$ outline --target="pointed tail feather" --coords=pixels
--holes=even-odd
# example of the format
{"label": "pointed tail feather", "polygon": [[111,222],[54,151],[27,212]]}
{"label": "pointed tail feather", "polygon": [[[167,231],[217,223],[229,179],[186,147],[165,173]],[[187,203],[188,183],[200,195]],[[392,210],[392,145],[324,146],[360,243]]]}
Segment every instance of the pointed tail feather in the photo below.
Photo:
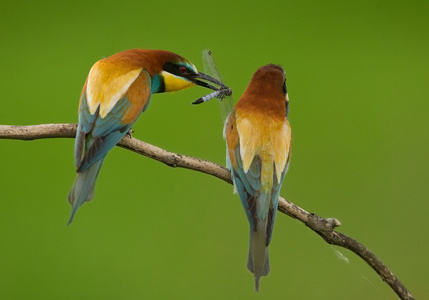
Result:
{"label": "pointed tail feather", "polygon": [[84,171],[80,173],[78,173],[72,188],[68,196],[69,203],[72,205],[72,209],[70,217],[67,225],[70,225],[73,220],[74,216],[78,209],[84,202],[89,201],[93,198],[93,193],[96,180],[100,169],[104,159],[101,159]]}
{"label": "pointed tail feather", "polygon": [[247,267],[254,274],[255,282],[255,290],[259,292],[259,281],[261,276],[267,276],[270,270],[268,248],[266,245],[267,237],[267,220],[262,221],[258,219],[257,228],[256,232],[250,229],[250,236],[249,251]]}

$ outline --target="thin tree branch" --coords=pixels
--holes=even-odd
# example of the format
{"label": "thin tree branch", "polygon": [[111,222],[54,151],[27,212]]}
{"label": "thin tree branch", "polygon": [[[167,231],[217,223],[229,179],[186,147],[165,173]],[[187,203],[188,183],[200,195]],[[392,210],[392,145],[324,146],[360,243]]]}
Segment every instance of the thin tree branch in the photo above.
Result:
{"label": "thin tree branch", "polygon": [[[300,221],[319,235],[329,244],[336,245],[348,249],[358,255],[374,269],[378,274],[396,293],[402,300],[410,300],[414,298],[410,292],[388,268],[384,263],[380,260],[367,248],[363,244],[344,234],[333,230],[342,224],[336,218],[324,218],[312,213],[310,213],[285,199],[280,197],[278,210],[287,215]],[[121,147],[156,160],[165,164],[171,167],[177,167],[184,168],[201,172],[214,176],[232,185],[230,174],[227,169],[215,163],[188,156],[167,151],[163,149],[130,137],[125,136],[117,145]],[[0,139],[30,140],[48,138],[74,138],[75,136],[77,125],[73,124],[41,124],[43,125],[23,126],[16,126],[0,125]]]}

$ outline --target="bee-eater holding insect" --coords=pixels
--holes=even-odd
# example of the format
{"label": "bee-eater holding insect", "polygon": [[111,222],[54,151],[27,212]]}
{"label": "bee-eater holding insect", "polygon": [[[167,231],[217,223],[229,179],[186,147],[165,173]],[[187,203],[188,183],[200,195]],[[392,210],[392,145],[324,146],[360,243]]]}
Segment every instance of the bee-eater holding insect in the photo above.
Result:
{"label": "bee-eater holding insect", "polygon": [[250,240],[247,267],[254,274],[256,291],[259,291],[259,281],[261,276],[266,276],[270,270],[268,251],[277,210],[280,191],[288,166],[290,156],[292,136],[288,118],[289,101],[286,86],[285,72],[280,66],[269,64],[258,69],[254,74],[246,90],[226,120],[224,130],[224,136],[227,146],[227,166],[231,173],[235,189],[238,193],[250,224]]}
{"label": "bee-eater holding insect", "polygon": [[177,91],[199,85],[216,91],[218,89],[209,83],[213,83],[225,87],[223,83],[209,76],[199,72],[193,64],[184,58],[174,53],[160,50],[133,49],[124,51],[98,61],[92,66],[85,83],[81,94],[79,106],[79,121],[75,143],[75,163],[77,170],[77,176],[68,197],[72,210],[69,223],[71,223],[77,210],[84,202],[92,199],[93,195],[95,182],[104,159],[108,152],[112,148],[128,133],[139,116],[147,108],[152,94],[157,93]]}

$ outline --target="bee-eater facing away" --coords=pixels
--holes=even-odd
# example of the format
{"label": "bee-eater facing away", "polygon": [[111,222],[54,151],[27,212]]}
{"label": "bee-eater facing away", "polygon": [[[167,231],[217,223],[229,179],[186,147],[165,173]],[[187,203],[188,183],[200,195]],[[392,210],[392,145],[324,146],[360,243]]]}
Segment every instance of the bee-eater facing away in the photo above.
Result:
{"label": "bee-eater facing away", "polygon": [[250,224],[250,240],[247,267],[254,274],[256,291],[259,291],[259,281],[261,276],[266,276],[270,271],[268,251],[277,210],[280,191],[288,166],[290,156],[292,135],[288,119],[288,107],[289,101],[286,86],[285,72],[280,66],[269,64],[258,69],[254,74],[248,87],[226,120],[224,130],[224,136],[227,146],[227,166],[231,173],[235,189],[238,193]]}
{"label": "bee-eater facing away", "polygon": [[216,90],[212,85],[197,79],[202,79],[212,83],[221,84],[217,80],[197,71],[196,67],[186,59],[174,53],[160,50],[133,49],[121,52],[96,62],[92,67],[88,75],[81,94],[79,106],[79,121],[75,143],[75,163],[77,170],[77,176],[68,197],[72,210],[69,223],[71,223],[77,210],[84,202],[92,199],[96,179],[104,159],[109,150],[115,146],[130,130],[140,114],[146,110],[152,94],[157,93],[178,91],[197,85]]}

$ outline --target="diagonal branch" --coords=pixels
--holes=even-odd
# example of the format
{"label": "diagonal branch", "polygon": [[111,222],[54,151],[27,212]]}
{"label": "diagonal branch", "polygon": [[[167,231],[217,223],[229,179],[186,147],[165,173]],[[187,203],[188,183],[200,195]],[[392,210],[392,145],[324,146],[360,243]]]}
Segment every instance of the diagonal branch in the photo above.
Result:
{"label": "diagonal branch", "polygon": [[[333,230],[342,224],[335,218],[324,218],[312,213],[310,213],[285,199],[280,197],[278,210],[287,215],[300,221],[319,235],[329,244],[336,245],[348,249],[358,255],[374,269],[378,274],[395,292],[402,300],[410,300],[414,298],[410,292],[382,261],[377,258],[372,252],[361,243],[346,235]],[[163,149],[130,137],[124,137],[117,145],[121,147],[156,160],[165,164],[171,167],[179,167],[197,171],[214,176],[232,185],[230,174],[226,168],[212,162],[167,151]],[[77,125],[73,124],[41,124],[43,125],[23,126],[16,126],[0,125],[0,139],[30,140],[48,138],[75,138]]]}

